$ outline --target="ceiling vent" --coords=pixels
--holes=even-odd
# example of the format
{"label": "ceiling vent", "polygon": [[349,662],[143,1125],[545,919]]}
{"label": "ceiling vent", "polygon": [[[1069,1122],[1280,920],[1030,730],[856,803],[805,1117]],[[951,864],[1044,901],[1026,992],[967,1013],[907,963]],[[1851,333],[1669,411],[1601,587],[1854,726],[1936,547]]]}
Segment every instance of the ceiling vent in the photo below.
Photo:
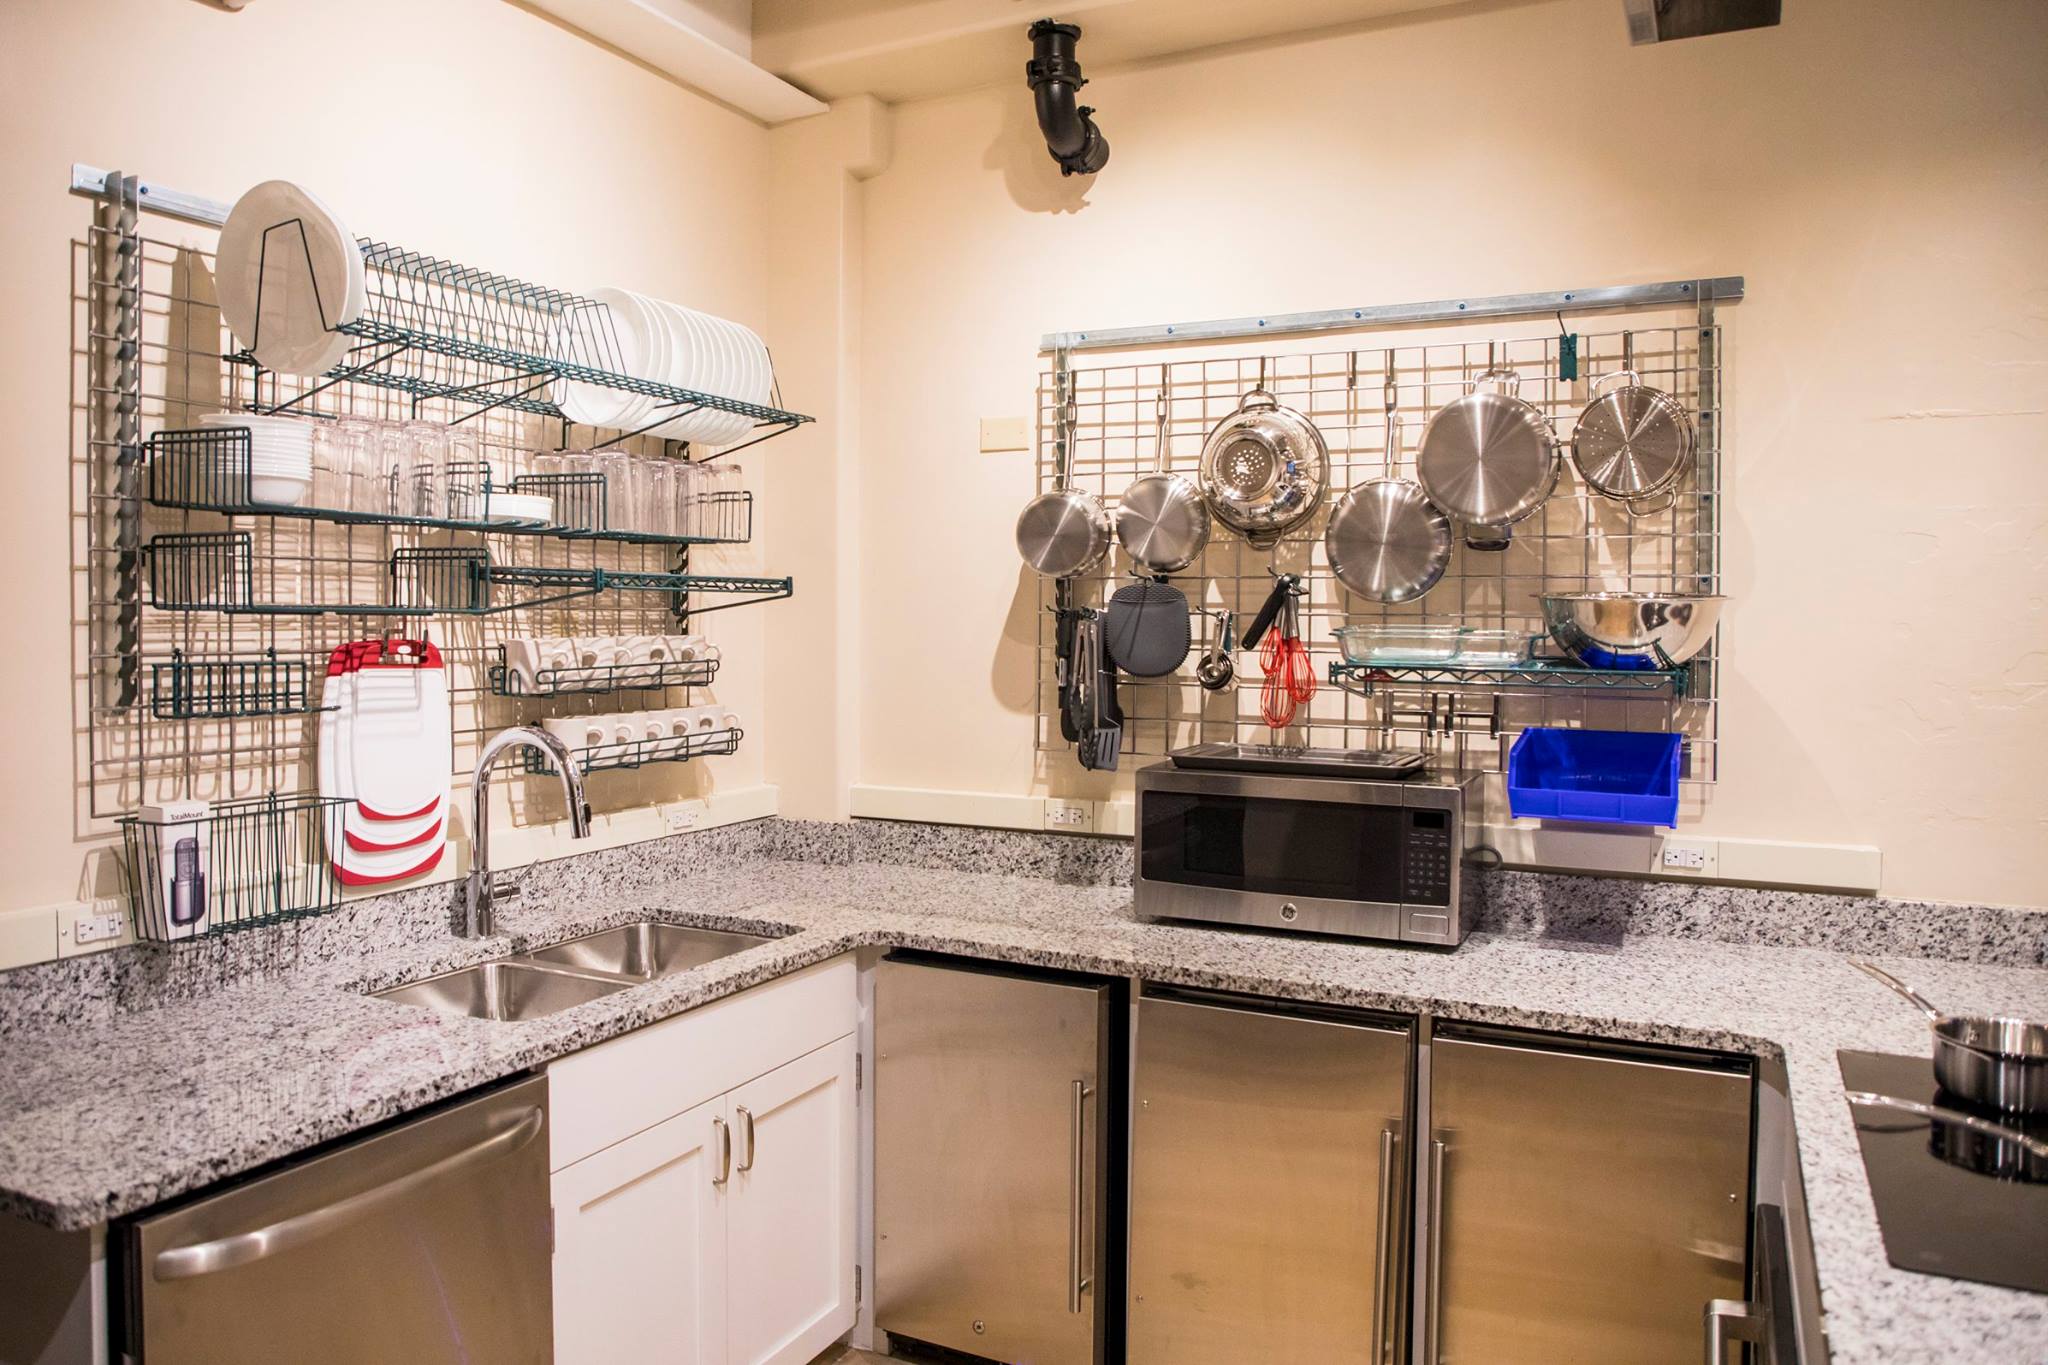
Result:
{"label": "ceiling vent", "polygon": [[1781,22],[1782,0],[1623,0],[1631,45],[1639,45],[1775,26]]}

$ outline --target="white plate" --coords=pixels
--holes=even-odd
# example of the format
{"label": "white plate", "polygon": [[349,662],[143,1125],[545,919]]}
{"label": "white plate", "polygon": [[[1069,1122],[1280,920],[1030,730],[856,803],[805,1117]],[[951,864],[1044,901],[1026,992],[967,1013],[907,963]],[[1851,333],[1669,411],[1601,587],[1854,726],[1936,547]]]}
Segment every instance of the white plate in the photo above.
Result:
{"label": "white plate", "polygon": [[[551,397],[571,421],[594,426],[617,427],[635,396],[625,390],[569,379],[551,386]],[[621,333],[626,329],[619,310],[600,301],[597,308],[580,310],[580,329],[585,335],[584,345],[568,347],[571,359],[589,368],[602,368],[619,362],[620,357],[613,353],[624,344]]]}
{"label": "white plate", "polygon": [[553,514],[553,499],[545,495],[502,492],[493,489],[487,502],[485,518],[488,522],[511,525],[547,525]]}
{"label": "white plate", "polygon": [[334,368],[354,344],[354,338],[332,329],[359,319],[367,303],[360,247],[337,215],[309,191],[286,181],[267,181],[252,188],[237,201],[221,231],[216,258],[216,283],[223,316],[237,337],[266,368],[302,376],[318,376]]}

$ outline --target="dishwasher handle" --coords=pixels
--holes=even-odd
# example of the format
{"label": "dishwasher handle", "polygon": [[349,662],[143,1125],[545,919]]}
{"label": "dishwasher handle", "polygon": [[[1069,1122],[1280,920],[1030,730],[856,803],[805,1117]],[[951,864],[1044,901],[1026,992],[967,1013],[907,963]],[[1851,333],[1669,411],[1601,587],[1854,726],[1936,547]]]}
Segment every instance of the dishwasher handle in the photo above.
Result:
{"label": "dishwasher handle", "polygon": [[303,1246],[405,1198],[425,1186],[518,1151],[537,1136],[544,1124],[545,1110],[535,1105],[511,1126],[453,1154],[351,1196],[259,1228],[210,1241],[162,1250],[154,1259],[151,1272],[158,1283],[193,1278],[235,1268]]}
{"label": "dishwasher handle", "polygon": [[1084,1266],[1084,1245],[1090,1241],[1087,1234],[1086,1195],[1089,1155],[1085,1139],[1085,1103],[1095,1092],[1083,1079],[1072,1081],[1071,1102],[1071,1150],[1072,1162],[1070,1196],[1068,1313],[1079,1314],[1082,1310],[1082,1295],[1092,1289],[1092,1276]]}

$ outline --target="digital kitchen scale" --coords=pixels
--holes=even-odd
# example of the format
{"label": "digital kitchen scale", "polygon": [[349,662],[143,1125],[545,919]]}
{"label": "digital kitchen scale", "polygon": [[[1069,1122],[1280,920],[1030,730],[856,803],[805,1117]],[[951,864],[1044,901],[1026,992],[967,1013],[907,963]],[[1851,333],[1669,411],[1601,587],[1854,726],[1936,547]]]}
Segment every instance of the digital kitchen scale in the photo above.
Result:
{"label": "digital kitchen scale", "polygon": [[1209,743],[1174,751],[1169,756],[1175,767],[1278,775],[1386,780],[1399,780],[1420,776],[1426,768],[1429,756],[1415,751],[1344,749],[1246,744]]}

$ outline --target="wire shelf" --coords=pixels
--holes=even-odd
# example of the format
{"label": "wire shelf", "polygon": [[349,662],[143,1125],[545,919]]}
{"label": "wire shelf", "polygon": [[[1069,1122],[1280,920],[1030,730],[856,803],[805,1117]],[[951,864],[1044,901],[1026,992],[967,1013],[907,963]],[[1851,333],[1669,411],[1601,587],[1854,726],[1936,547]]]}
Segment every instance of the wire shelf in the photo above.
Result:
{"label": "wire shelf", "polygon": [[[736,753],[744,734],[741,728],[731,728],[678,738],[646,739],[575,749],[570,755],[582,774],[596,771],[634,769],[653,763],[686,761],[695,758]],[[551,776],[557,769],[536,749],[528,747],[523,765],[528,773]]]}
{"label": "wire shelf", "polygon": [[255,659],[188,659],[181,650],[173,649],[171,661],[151,664],[151,714],[161,720],[217,720],[310,714],[322,709],[309,701],[309,669],[304,662],[279,659],[274,649]]}
{"label": "wire shelf", "polygon": [[538,669],[530,682],[522,681],[521,674],[509,666],[502,645],[489,674],[491,691],[499,696],[544,698],[571,695],[598,694],[623,691],[710,686],[714,681],[721,663],[717,658]]}
{"label": "wire shelf", "polygon": [[329,834],[339,827],[347,800],[306,795],[272,796],[217,804],[193,820],[149,821],[138,815],[121,817],[132,926],[137,941],[159,943],[190,941],[324,913],[340,904],[340,884],[326,858]]}
{"label": "wire shelf", "polygon": [[[1156,466],[1198,481],[1204,439],[1252,387],[1264,387],[1316,424],[1330,452],[1322,507],[1266,551],[1217,526],[1200,558],[1173,578],[1194,608],[1192,649],[1180,670],[1160,678],[1119,677],[1124,755],[1159,755],[1194,743],[1227,742],[1423,750],[1459,773],[1500,773],[1514,735],[1533,725],[1683,733],[1687,783],[1710,784],[1718,776],[1718,642],[1682,669],[1644,673],[1590,670],[1550,657],[1495,664],[1348,665],[1331,636],[1337,626],[1374,621],[1403,626],[1442,624],[1544,637],[1540,593],[1605,589],[1665,593],[1718,591],[1722,494],[1720,329],[1706,306],[1657,306],[1576,334],[1577,377],[1562,379],[1559,328],[1553,324],[1462,324],[1453,340],[1395,338],[1354,349],[1283,352],[1262,338],[1215,338],[1079,369],[1057,351],[1039,379],[1037,492],[1053,489],[1062,398],[1072,401],[1069,485],[1094,495],[1113,517],[1124,489]],[[1634,516],[1581,481],[1565,450],[1554,494],[1514,530],[1506,551],[1479,550],[1457,541],[1444,577],[1421,599],[1385,606],[1351,594],[1330,571],[1323,543],[1330,509],[1349,487],[1375,477],[1410,477],[1426,420],[1496,362],[1525,376],[1523,392],[1568,446],[1593,379],[1621,368],[1626,339],[1643,380],[1682,403],[1699,433],[1695,459],[1664,508]],[[1268,728],[1260,713],[1261,659],[1240,650],[1235,684],[1215,693],[1200,689],[1193,668],[1217,644],[1217,612],[1233,612],[1240,633],[1272,587],[1274,570],[1301,576],[1300,627],[1324,686],[1282,731]],[[1069,752],[1058,722],[1053,580],[1039,581],[1037,749],[1052,757]],[[1073,606],[1096,607],[1133,579],[1116,551],[1096,569],[1071,581]]]}

